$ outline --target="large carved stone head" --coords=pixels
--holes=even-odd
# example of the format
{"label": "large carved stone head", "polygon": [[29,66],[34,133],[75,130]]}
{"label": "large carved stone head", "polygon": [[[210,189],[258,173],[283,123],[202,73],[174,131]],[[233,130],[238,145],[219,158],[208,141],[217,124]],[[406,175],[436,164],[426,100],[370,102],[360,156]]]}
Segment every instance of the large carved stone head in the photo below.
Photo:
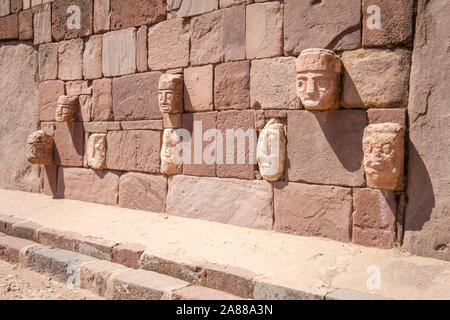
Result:
{"label": "large carved stone head", "polygon": [[181,113],[183,110],[183,77],[178,74],[164,74],[160,77],[159,84],[159,94],[159,104],[161,112],[166,113]]}
{"label": "large carved stone head", "polygon": [[89,137],[86,152],[87,150],[87,165],[92,168],[98,170],[102,170],[106,168],[106,134],[91,134]]}
{"label": "large carved stone head", "polygon": [[59,122],[71,122],[76,121],[79,105],[79,100],[78,96],[60,96],[58,100],[58,102],[55,116],[55,120]]}
{"label": "large carved stone head", "polygon": [[404,157],[404,127],[396,123],[382,123],[368,125],[364,132],[363,142],[364,158],[364,168],[366,175],[367,183],[370,188],[397,190],[402,189],[403,185]]}
{"label": "large carved stone head", "polygon": [[27,160],[32,164],[47,165],[53,165],[53,137],[41,130],[33,132],[28,139]]}
{"label": "large carved stone head", "polygon": [[319,110],[338,109],[340,105],[339,93],[340,89],[340,75],[342,71],[342,64],[340,59],[333,51],[324,49],[308,49],[301,52],[297,60],[296,68],[297,76],[297,94],[306,110]]}
{"label": "large carved stone head", "polygon": [[163,139],[161,153],[161,170],[160,170],[162,174],[171,175],[177,174],[181,167],[182,163],[182,150],[181,145],[182,137],[177,133],[176,129],[164,129],[163,135]]}
{"label": "large carved stone head", "polygon": [[271,119],[261,131],[258,141],[257,148],[257,159],[261,176],[266,180],[271,181],[278,181],[284,175],[286,147],[286,139],[283,125],[279,119]]}

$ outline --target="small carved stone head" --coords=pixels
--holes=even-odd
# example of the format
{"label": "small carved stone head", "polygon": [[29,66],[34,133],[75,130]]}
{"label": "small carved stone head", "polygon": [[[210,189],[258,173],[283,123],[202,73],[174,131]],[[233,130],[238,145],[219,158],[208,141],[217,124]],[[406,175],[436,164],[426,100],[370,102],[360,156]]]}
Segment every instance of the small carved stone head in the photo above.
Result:
{"label": "small carved stone head", "polygon": [[55,116],[55,120],[59,122],[71,122],[76,121],[79,105],[79,100],[78,96],[60,96],[58,100],[58,102]]}
{"label": "small carved stone head", "polygon": [[88,166],[94,169],[98,170],[102,170],[106,168],[106,134],[91,134],[89,137],[87,147],[87,162]]}
{"label": "small carved stone head", "polygon": [[342,64],[340,58],[333,51],[324,49],[308,49],[301,52],[297,60],[296,68],[297,76],[297,94],[306,110],[321,110],[338,109],[340,105],[339,93],[340,89],[340,75],[342,71]]}
{"label": "small carved stone head", "polygon": [[183,77],[178,74],[164,74],[160,77],[158,91],[159,104],[161,112],[166,113],[181,113],[183,110]]}
{"label": "small carved stone head", "polygon": [[32,164],[47,165],[53,165],[53,137],[41,130],[33,132],[28,139],[27,160]]}
{"label": "small carved stone head", "polygon": [[404,156],[404,127],[396,123],[382,123],[368,125],[364,132],[363,142],[364,160],[364,169],[366,174],[367,184],[371,188],[395,190],[399,190],[403,188]]}
{"label": "small carved stone head", "polygon": [[257,159],[261,176],[266,180],[271,181],[277,181],[281,179],[284,173],[286,148],[286,139],[283,125],[279,119],[271,119],[260,133],[257,146]]}

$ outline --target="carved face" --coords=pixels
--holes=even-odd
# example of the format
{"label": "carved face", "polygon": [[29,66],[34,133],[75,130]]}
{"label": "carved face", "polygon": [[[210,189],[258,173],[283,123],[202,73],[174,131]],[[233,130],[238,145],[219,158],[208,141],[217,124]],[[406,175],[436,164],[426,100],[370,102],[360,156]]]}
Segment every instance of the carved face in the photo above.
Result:
{"label": "carved face", "polygon": [[283,176],[284,172],[286,140],[282,123],[277,123],[275,119],[271,119],[261,132],[258,140],[257,151],[257,157],[260,173],[263,178],[269,181],[277,181]]}
{"label": "carved face", "polygon": [[338,91],[339,87],[338,83],[339,79],[336,73],[321,71],[314,72],[303,72],[297,74],[297,96],[300,98],[303,105],[307,110],[319,110],[334,109],[338,107]]}
{"label": "carved face", "polygon": [[58,103],[55,116],[55,120],[59,122],[72,122],[76,120],[78,108],[78,97],[76,96],[60,96],[58,100]]}
{"label": "carved face", "polygon": [[181,93],[170,89],[162,90],[160,88],[159,93],[159,103],[161,112],[166,113],[179,113],[181,102]]}
{"label": "carved face", "polygon": [[28,142],[27,159],[31,164],[51,165],[53,162],[53,138],[40,130],[41,131],[37,131],[30,135]]}
{"label": "carved face", "polygon": [[88,166],[94,169],[98,170],[102,170],[106,168],[106,134],[91,134],[88,141],[87,152],[87,158]]}
{"label": "carved face", "polygon": [[177,134],[176,129],[165,129],[163,135],[163,140],[161,152],[161,173],[168,175],[172,175],[177,173],[179,168],[182,163],[182,149],[180,144],[182,140],[181,136]]}

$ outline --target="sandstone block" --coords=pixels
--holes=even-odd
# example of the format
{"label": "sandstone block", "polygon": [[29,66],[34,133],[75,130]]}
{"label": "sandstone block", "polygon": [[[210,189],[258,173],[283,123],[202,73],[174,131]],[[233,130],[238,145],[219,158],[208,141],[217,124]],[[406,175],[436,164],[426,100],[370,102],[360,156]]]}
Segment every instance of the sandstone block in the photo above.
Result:
{"label": "sandstone block", "polygon": [[80,287],[91,291],[100,296],[104,296],[107,286],[108,281],[113,273],[122,271],[128,269],[124,266],[119,264],[112,263],[108,261],[96,261],[84,264],[80,268]]}
{"label": "sandstone block", "polygon": [[60,122],[56,122],[55,125],[54,141],[55,145],[55,156],[57,165],[70,166],[83,166],[83,161],[84,135],[82,123],[77,122],[73,123]]}
{"label": "sandstone block", "polygon": [[189,112],[214,111],[213,98],[213,65],[207,65],[205,66],[188,68],[184,70],[184,79],[185,83],[184,90],[184,111]]}
{"label": "sandstone block", "polygon": [[33,20],[34,40],[34,44],[36,45],[44,43],[51,42],[52,40],[51,27],[51,4],[46,4],[33,9]]}
{"label": "sandstone block", "polygon": [[111,4],[110,0],[94,0],[94,6],[93,10],[94,14],[93,21],[93,29],[94,33],[98,33],[110,31],[110,16]]}
{"label": "sandstone block", "polygon": [[13,225],[16,223],[27,221],[24,219],[11,216],[3,216],[1,217],[0,218],[0,232],[3,232],[9,235],[12,235],[13,231]]}
{"label": "sandstone block", "polygon": [[15,13],[21,11],[23,8],[23,0],[11,0],[11,13]]}
{"label": "sandstone block", "polygon": [[1,0],[0,3],[0,17],[6,16],[10,14],[11,13],[10,8],[10,0]]}
{"label": "sandstone block", "polygon": [[246,53],[246,28],[245,24],[246,22],[246,6],[238,6],[232,8],[221,10],[223,15],[223,19],[222,30],[223,34],[224,60],[225,62],[232,61],[241,60],[245,59]]}
{"label": "sandstone block", "polygon": [[28,240],[7,236],[2,236],[0,239],[0,259],[9,263],[19,263],[20,257],[20,251],[25,248],[36,244],[36,243]]}
{"label": "sandstone block", "polygon": [[140,244],[130,243],[122,243],[113,247],[112,257],[112,261],[132,268],[138,268],[139,264],[139,260],[142,254],[146,248]]}
{"label": "sandstone block", "polygon": [[212,0],[167,0],[167,11],[169,12],[168,17],[172,19],[175,18],[188,17],[198,15],[212,11],[218,9],[218,1]]}
{"label": "sandstone block", "polygon": [[52,196],[52,197],[56,195],[57,189],[57,174],[58,170],[57,166],[45,166],[44,168],[44,172],[42,173],[43,177],[43,192],[45,195]]}
{"label": "sandstone block", "polygon": [[404,49],[397,49],[393,51],[389,51],[380,49],[359,49],[361,50],[343,52],[342,61],[345,68],[343,84],[342,105],[347,108],[394,107],[406,107],[408,100],[408,88],[411,59],[411,51]]}
{"label": "sandstone block", "polygon": [[70,96],[91,95],[92,95],[92,83],[85,81],[77,80],[79,81],[69,81],[65,82],[66,91],[66,95]]}
{"label": "sandstone block", "polygon": [[352,197],[350,188],[323,186],[294,183],[277,182],[274,186],[274,214],[275,220],[274,229],[279,232],[283,232],[305,236],[318,236],[325,237],[340,241],[349,242],[351,239],[351,229]]}
{"label": "sandstone block", "polygon": [[362,111],[350,110],[318,111],[317,112],[303,111],[290,111],[288,115],[287,136],[287,149],[286,180],[291,181],[348,186],[365,186],[363,164],[362,136],[366,125],[366,114]]}
{"label": "sandstone block", "polygon": [[55,113],[57,106],[57,102],[59,97],[65,94],[65,86],[63,81],[55,80],[57,81],[44,81],[39,84],[39,113],[41,121],[55,121]]}
{"label": "sandstone block", "polygon": [[52,43],[48,44],[43,44],[39,46],[39,73],[41,81],[48,80],[53,80],[57,79],[58,71],[58,44]]}
{"label": "sandstone block", "polygon": [[82,39],[72,39],[74,40],[63,41],[58,44],[58,75],[59,79],[64,80],[74,80],[83,79],[83,57],[84,43]]}
{"label": "sandstone block", "polygon": [[166,17],[165,6],[165,1],[161,0],[129,0],[125,2],[121,0],[111,0],[111,29],[114,30],[137,26],[153,24],[163,21]]}
{"label": "sandstone block", "polygon": [[231,62],[218,65],[215,69],[214,94],[214,104],[216,110],[247,109],[250,107],[250,61],[241,61],[239,62]]}
{"label": "sandstone block", "polygon": [[386,123],[397,123],[405,127],[406,127],[406,109],[376,109],[372,108],[367,110],[367,115],[369,124]]}
{"label": "sandstone block", "polygon": [[22,40],[29,40],[33,39],[33,14],[32,10],[25,10],[27,11],[23,11],[19,12],[19,39]]}
{"label": "sandstone block", "polygon": [[12,225],[12,236],[24,239],[27,239],[36,242],[38,238],[38,234],[39,230],[43,228],[43,226],[32,221],[26,221],[22,222],[18,222]]}
{"label": "sandstone block", "polygon": [[189,27],[184,19],[175,19],[177,20],[165,21],[160,23],[150,28],[148,34],[148,66],[150,70],[164,70],[174,68],[187,67],[189,63],[190,37]]}
{"label": "sandstone block", "polygon": [[85,49],[83,55],[83,72],[84,78],[90,80],[100,78],[102,77],[102,36],[91,36],[87,42],[86,40]]}
{"label": "sandstone block", "polygon": [[92,111],[91,115],[93,121],[108,121],[113,120],[113,112],[112,89],[112,79],[103,78],[92,81]]}
{"label": "sandstone block", "polygon": [[219,6],[221,9],[224,8],[230,7],[243,4],[248,4],[253,2],[253,0],[220,0],[219,2]]}
{"label": "sandstone block", "polygon": [[80,121],[82,121],[86,122],[91,120],[92,104],[92,97],[89,95],[81,95],[80,94],[79,99],[80,108],[78,117]]}
{"label": "sandstone block", "polygon": [[18,14],[14,14],[6,17],[0,18],[0,40],[17,39],[19,38],[19,21]]}
{"label": "sandstone block", "polygon": [[41,244],[58,248],[65,250],[74,251],[78,251],[78,247],[81,236],[82,235],[76,232],[63,231],[51,228],[44,228],[39,230],[38,234],[37,241]]}
{"label": "sandstone block", "polygon": [[323,288],[321,289],[307,289],[277,281],[269,279],[259,279],[255,279],[254,292],[254,299],[257,300],[324,300],[327,290]]}
{"label": "sandstone block", "polygon": [[78,251],[82,254],[98,258],[98,259],[110,261],[112,260],[112,253],[114,245],[115,246],[119,244],[116,242],[96,237],[87,236],[79,238]]}
{"label": "sandstone block", "polygon": [[117,31],[109,32],[103,35],[102,56],[102,67],[103,75],[107,77],[124,75],[136,72],[136,31],[134,27]]}
{"label": "sandstone block", "polygon": [[147,43],[148,39],[148,27],[146,26],[142,26],[137,30],[136,37],[136,61],[137,71],[140,72],[144,72],[148,71],[148,47]]}
{"label": "sandstone block", "polygon": [[93,12],[92,0],[56,0],[51,3],[52,7],[52,36],[54,41],[58,41],[88,36],[92,34]]}
{"label": "sandstone block", "polygon": [[163,129],[163,125],[162,120],[140,120],[138,121],[123,121],[120,123],[123,130],[157,130],[162,131]]}
{"label": "sandstone block", "polygon": [[121,127],[119,122],[83,122],[84,130],[87,133],[105,133],[109,131],[117,131],[121,130]]}
{"label": "sandstone block", "polygon": [[241,300],[243,299],[234,295],[217,290],[203,287],[199,286],[189,286],[174,291],[172,298],[174,300]]}
{"label": "sandstone block", "polygon": [[163,116],[163,127],[166,128],[181,128],[182,124],[182,115],[180,114],[174,114],[164,113]]}
{"label": "sandstone block", "polygon": [[[247,227],[262,229],[272,229],[272,189],[270,184],[264,181],[250,181],[234,179],[224,179],[200,177],[182,176],[174,176],[169,179],[169,186],[166,207],[166,211],[168,214],[232,224]],[[222,191],[227,189],[227,193]]]}

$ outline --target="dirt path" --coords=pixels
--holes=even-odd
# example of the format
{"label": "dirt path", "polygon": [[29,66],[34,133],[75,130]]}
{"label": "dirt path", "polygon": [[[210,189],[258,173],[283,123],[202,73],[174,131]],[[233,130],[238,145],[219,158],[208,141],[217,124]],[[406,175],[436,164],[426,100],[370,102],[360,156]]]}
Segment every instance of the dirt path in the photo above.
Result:
{"label": "dirt path", "polygon": [[66,284],[53,280],[49,277],[27,269],[22,268],[17,265],[13,265],[0,261],[0,300],[91,300],[102,299],[89,291],[80,289],[75,289],[71,290],[67,288]]}

